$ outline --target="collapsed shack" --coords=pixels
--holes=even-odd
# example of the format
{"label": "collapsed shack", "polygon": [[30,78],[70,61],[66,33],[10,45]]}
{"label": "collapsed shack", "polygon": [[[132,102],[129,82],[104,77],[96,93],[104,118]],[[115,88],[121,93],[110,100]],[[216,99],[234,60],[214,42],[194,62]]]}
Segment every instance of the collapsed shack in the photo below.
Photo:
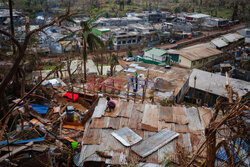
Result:
{"label": "collapsed shack", "polygon": [[34,166],[30,164],[36,163],[36,166],[73,166],[72,157],[74,153],[79,147],[79,143],[81,142],[83,134],[85,122],[90,118],[94,110],[98,97],[92,94],[76,93],[67,90],[67,86],[58,85],[54,85],[51,83],[46,83],[46,85],[37,87],[33,93],[28,94],[26,98],[22,100],[22,99],[14,97],[9,99],[9,104],[10,108],[15,105],[15,107],[11,113],[6,116],[5,120],[1,124],[1,128],[0,139],[1,137],[0,148],[1,153],[0,162],[1,166]]}

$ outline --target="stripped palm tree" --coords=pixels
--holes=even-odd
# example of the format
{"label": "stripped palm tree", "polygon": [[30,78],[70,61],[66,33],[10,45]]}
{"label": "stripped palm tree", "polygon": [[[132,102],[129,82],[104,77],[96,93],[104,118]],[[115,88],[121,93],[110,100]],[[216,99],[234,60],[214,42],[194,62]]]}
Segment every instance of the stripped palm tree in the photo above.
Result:
{"label": "stripped palm tree", "polygon": [[94,33],[93,34],[93,29],[99,24],[94,22],[101,16],[101,14],[97,15],[95,15],[92,13],[96,10],[94,10],[90,12],[90,15],[88,20],[83,21],[82,20],[80,24],[81,28],[73,32],[72,32],[65,37],[59,40],[62,41],[68,39],[72,40],[71,41],[71,43],[75,41],[82,46],[82,55],[84,66],[84,82],[88,81],[87,80],[87,66],[86,68],[87,60],[87,51],[93,52],[98,50],[100,48],[104,48],[104,44],[102,40]]}

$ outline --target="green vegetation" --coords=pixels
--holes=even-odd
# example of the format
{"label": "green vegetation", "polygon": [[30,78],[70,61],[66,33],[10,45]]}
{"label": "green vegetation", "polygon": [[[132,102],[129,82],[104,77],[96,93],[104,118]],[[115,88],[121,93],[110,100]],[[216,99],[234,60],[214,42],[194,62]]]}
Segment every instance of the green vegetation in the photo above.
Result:
{"label": "green vegetation", "polygon": [[[98,8],[100,12],[106,13],[105,17],[118,17],[125,16],[127,11],[137,12],[141,12],[144,10],[154,10],[158,9],[167,10],[173,13],[182,12],[200,12],[212,15],[212,16],[225,18],[232,19],[238,19],[244,21],[250,20],[250,3],[248,3],[248,0],[70,0],[72,8],[71,9],[75,11],[79,11],[81,14],[88,15],[88,12],[95,8]],[[68,0],[14,0],[14,8],[20,9],[26,14],[30,16],[35,16],[36,13],[41,12],[47,12],[52,10],[56,8],[56,11],[59,12],[65,9],[69,2]]]}

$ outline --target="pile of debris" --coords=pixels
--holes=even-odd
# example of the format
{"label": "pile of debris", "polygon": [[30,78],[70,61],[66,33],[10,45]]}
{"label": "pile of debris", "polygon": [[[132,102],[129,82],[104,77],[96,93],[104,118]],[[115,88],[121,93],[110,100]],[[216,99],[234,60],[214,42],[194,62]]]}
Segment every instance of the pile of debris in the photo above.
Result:
{"label": "pile of debris", "polygon": [[98,99],[96,95],[84,93],[77,93],[69,91],[65,83],[59,79],[45,80],[41,86],[37,88],[34,92],[30,94],[24,99],[13,97],[8,99],[10,108],[14,109],[3,117],[2,119],[0,138],[1,139],[0,146],[0,162],[1,166],[33,166],[32,164],[36,163],[36,166],[73,166],[73,155],[81,148],[79,143],[81,143],[84,129],[84,124],[91,116],[93,112],[93,107]]}

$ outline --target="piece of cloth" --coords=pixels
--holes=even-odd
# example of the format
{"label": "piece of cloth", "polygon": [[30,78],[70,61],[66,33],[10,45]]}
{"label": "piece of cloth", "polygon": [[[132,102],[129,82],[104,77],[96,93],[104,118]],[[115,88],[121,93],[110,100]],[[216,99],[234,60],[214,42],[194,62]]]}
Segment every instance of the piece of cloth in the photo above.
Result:
{"label": "piece of cloth", "polygon": [[[79,96],[77,93],[73,93],[75,94],[68,92],[63,95],[63,96],[66,100],[71,101],[72,101],[72,96],[73,96],[73,101],[76,102],[78,100]],[[73,94],[73,95],[72,95],[72,94]]]}

